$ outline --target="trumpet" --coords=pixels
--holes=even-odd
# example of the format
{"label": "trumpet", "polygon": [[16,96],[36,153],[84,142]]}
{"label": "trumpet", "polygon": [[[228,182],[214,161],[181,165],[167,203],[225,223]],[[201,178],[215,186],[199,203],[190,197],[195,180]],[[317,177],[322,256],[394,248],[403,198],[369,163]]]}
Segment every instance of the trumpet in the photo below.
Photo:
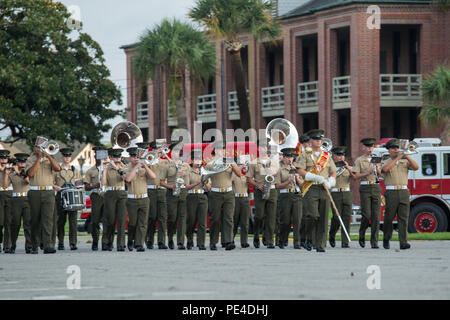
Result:
{"label": "trumpet", "polygon": [[402,152],[406,155],[416,154],[419,152],[415,149],[418,147],[418,143],[414,141],[410,141],[406,139],[400,139],[400,151],[398,152]]}
{"label": "trumpet", "polygon": [[142,162],[143,162],[147,165],[154,165],[158,163],[158,156],[156,152],[152,151],[146,151],[145,149],[139,148],[138,149],[138,155]]}

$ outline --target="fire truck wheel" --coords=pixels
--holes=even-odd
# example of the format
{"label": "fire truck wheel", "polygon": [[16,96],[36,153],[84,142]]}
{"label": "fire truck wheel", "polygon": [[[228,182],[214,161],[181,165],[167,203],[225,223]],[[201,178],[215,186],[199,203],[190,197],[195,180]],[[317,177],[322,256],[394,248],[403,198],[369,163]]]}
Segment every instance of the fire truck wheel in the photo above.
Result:
{"label": "fire truck wheel", "polygon": [[408,233],[424,233],[443,232],[447,231],[448,221],[447,217],[442,209],[438,206],[432,203],[422,203],[413,207],[410,212],[408,227]]}

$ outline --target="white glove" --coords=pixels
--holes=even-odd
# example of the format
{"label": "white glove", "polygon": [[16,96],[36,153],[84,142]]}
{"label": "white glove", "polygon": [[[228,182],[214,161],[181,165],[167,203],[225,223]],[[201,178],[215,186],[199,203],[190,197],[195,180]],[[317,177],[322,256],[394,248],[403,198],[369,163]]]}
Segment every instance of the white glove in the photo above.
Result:
{"label": "white glove", "polygon": [[330,176],[328,179],[328,182],[330,186],[330,188],[334,187],[336,184],[336,180],[335,178]]}
{"label": "white glove", "polygon": [[305,180],[308,181],[315,181],[319,183],[323,183],[325,181],[324,177],[323,177],[319,175],[314,174],[310,172],[307,172],[305,176]]}
{"label": "white glove", "polygon": [[324,186],[328,189],[330,189],[335,186],[336,182],[335,178],[331,177],[328,178],[328,179],[324,181]]}

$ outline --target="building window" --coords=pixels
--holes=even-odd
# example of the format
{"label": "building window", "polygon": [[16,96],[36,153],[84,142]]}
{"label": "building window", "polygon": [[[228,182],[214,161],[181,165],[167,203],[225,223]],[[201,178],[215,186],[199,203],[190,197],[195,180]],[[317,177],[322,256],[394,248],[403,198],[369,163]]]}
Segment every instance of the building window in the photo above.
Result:
{"label": "building window", "polygon": [[443,168],[444,166],[443,174],[449,176],[450,174],[450,153],[444,153],[443,156]]}
{"label": "building window", "polygon": [[437,164],[436,155],[434,154],[423,154],[422,157],[422,174],[425,176],[432,176],[436,175],[437,169]]}

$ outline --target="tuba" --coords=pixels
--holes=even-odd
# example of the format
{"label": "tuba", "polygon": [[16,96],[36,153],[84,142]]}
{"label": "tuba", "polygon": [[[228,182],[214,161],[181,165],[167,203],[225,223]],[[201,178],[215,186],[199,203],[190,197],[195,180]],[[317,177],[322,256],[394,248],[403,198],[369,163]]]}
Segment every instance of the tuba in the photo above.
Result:
{"label": "tuba", "polygon": [[294,125],[289,121],[285,119],[281,118],[276,118],[269,122],[266,129],[266,136],[269,140],[269,146],[274,146],[277,148],[277,152],[281,152],[282,149],[287,148],[297,148],[298,139],[298,133]]}
{"label": "tuba", "polygon": [[133,147],[137,145],[137,143],[143,142],[143,137],[141,131],[139,127],[133,123],[128,121],[124,121],[116,125],[113,129],[111,133],[110,139],[111,143],[113,149],[118,148],[126,149],[130,147]]}

